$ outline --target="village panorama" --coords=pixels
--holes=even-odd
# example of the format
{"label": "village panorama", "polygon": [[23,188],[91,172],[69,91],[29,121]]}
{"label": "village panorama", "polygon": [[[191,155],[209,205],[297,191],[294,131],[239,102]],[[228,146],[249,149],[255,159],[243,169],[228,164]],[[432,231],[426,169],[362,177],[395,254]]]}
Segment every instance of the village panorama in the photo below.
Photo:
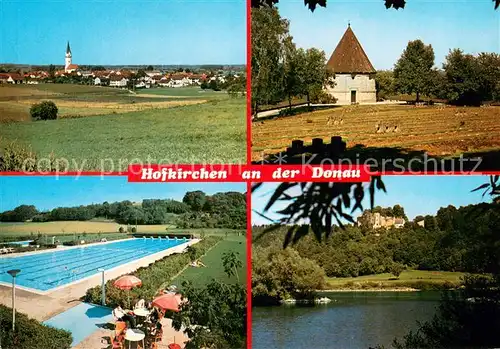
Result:
{"label": "village panorama", "polygon": [[[0,63],[0,121],[3,125],[0,134],[0,146],[7,154],[14,154],[13,161],[0,161],[0,171],[35,171],[98,170],[115,171],[124,170],[130,162],[143,163],[237,163],[245,161],[245,118],[246,66],[242,65],[201,64],[197,65],[88,65],[78,64],[78,51],[85,51],[83,47],[76,49],[68,41],[61,43],[61,64],[39,65]],[[139,130],[144,137],[134,137]]]}

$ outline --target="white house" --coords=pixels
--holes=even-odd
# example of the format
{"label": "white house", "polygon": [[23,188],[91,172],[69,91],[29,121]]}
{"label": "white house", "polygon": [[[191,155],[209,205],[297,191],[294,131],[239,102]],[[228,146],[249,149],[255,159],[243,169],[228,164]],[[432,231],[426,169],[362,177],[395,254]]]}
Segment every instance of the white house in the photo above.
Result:
{"label": "white house", "polygon": [[109,86],[112,87],[126,87],[129,80],[121,76],[119,76],[115,75],[110,77],[110,81]]}
{"label": "white house", "polygon": [[100,77],[96,77],[94,80],[94,85],[101,85],[101,81]]}
{"label": "white house", "polygon": [[347,29],[330,58],[327,64],[327,68],[331,70],[335,75],[335,86],[326,88],[328,93],[337,99],[337,104],[344,104],[367,103],[376,102],[376,94],[375,75],[376,71],[370,61],[354,33],[349,25]]}

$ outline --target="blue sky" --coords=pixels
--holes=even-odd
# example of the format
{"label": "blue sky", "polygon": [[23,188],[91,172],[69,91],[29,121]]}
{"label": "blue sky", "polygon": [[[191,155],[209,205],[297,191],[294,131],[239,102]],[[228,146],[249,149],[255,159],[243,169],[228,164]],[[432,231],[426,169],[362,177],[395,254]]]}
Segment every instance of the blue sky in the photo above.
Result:
{"label": "blue sky", "polygon": [[329,58],[345,31],[349,21],[354,32],[374,66],[376,70],[391,69],[410,40],[421,39],[424,43],[433,45],[436,58],[435,63],[440,68],[450,48],[460,48],[469,53],[488,52],[500,52],[500,10],[494,10],[494,3],[489,0],[408,0],[404,10],[386,9],[382,0],[327,0],[327,8],[319,7],[312,13],[305,7],[302,0],[281,0],[279,6],[281,16],[290,20],[290,31],[297,45],[304,48],[315,47],[325,51],[327,58]]}
{"label": "blue sky", "polygon": [[103,177],[97,176],[70,177],[36,176],[0,176],[0,212],[12,209],[22,204],[33,204],[40,210],[46,210],[61,206],[69,207],[97,203],[127,200],[137,202],[143,199],[173,199],[181,201],[187,191],[200,190],[210,195],[220,192],[235,191],[244,193],[246,189],[246,183],[127,183],[127,177],[119,176],[107,176]]}
{"label": "blue sky", "polygon": [[[413,219],[417,215],[435,214],[439,208],[451,205],[458,207],[481,202],[492,202],[489,196],[482,197],[482,191],[471,192],[471,190],[489,181],[489,176],[383,176],[383,180],[388,193],[377,191],[375,195],[375,206],[391,207],[397,204],[403,206],[409,219]],[[273,183],[267,183],[252,194],[252,209],[261,213],[267,203],[274,189],[279,184]],[[287,204],[277,203],[266,215],[275,219],[280,216],[274,211],[284,208]],[[270,224],[266,220],[253,212],[252,217],[252,225]],[[367,191],[363,204],[365,209],[370,209],[369,195]],[[353,215],[357,217],[361,213],[358,209]],[[296,195],[298,191],[291,193]]]}
{"label": "blue sky", "polygon": [[103,0],[68,0],[64,1],[48,0],[0,0],[0,63],[49,64],[63,65],[67,39],[71,43],[74,64],[108,65],[121,64],[244,64],[246,60],[246,7],[245,0]]}

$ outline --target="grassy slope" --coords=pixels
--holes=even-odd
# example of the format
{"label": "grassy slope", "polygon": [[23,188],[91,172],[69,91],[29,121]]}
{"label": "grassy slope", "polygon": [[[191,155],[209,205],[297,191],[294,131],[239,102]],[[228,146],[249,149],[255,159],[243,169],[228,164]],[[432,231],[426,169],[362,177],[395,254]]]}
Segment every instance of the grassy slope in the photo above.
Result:
{"label": "grassy slope", "polygon": [[465,274],[460,272],[429,271],[413,270],[402,271],[400,276],[396,279],[393,275],[388,273],[373,275],[369,275],[357,277],[341,278],[327,278],[327,287],[332,289],[353,288],[360,288],[369,286],[374,288],[405,287],[411,287],[410,284],[419,282],[437,284],[442,284],[446,282],[456,283],[460,283],[460,278]]}
{"label": "grassy slope", "polygon": [[207,267],[196,268],[190,267],[186,269],[177,277],[171,283],[180,287],[183,281],[190,281],[197,286],[202,286],[208,283],[215,278],[223,282],[229,281],[223,267],[221,259],[223,253],[231,251],[239,252],[239,257],[243,265],[243,268],[239,269],[239,276],[240,282],[244,283],[246,279],[246,239],[244,236],[238,237],[232,236],[220,242],[205,255],[201,260]]}
{"label": "grassy slope", "polygon": [[70,169],[103,170],[110,171],[125,170],[130,162],[136,161],[158,163],[235,163],[245,160],[246,137],[245,118],[245,99],[231,99],[227,98],[202,104],[164,109],[154,109],[124,114],[51,121],[14,123],[2,126],[0,136],[7,140],[16,140],[27,145],[31,144],[35,152],[44,157],[53,152],[57,158],[68,159]]}

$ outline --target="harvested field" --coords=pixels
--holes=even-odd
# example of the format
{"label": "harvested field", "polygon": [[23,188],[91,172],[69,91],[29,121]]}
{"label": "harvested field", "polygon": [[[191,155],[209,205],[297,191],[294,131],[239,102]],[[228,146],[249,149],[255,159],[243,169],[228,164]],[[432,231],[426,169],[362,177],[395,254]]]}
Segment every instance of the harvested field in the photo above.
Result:
{"label": "harvested field", "polygon": [[296,138],[310,144],[313,138],[321,138],[328,142],[331,136],[341,136],[347,143],[348,148],[361,144],[367,147],[396,147],[408,150],[425,151],[431,155],[450,156],[466,152],[480,152],[500,149],[500,107],[486,107],[482,108],[433,106],[424,107],[383,105],[385,106],[349,106],[317,111],[294,116],[254,122],[252,130],[252,161],[262,160],[263,156],[284,151]]}

